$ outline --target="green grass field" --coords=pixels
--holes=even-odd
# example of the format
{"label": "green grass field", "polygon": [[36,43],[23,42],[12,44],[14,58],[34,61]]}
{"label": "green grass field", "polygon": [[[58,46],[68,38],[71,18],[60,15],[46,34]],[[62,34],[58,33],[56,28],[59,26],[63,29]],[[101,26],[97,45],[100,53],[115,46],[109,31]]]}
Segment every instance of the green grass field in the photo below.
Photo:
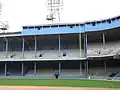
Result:
{"label": "green grass field", "polygon": [[107,88],[120,88],[120,82],[110,81],[105,81],[91,80],[86,80],[72,79],[74,80],[70,79],[71,80],[67,79],[54,80],[50,79],[52,80],[44,79],[0,79],[0,85],[4,85],[15,86],[62,86],[77,87],[97,87],[104,88],[102,87]]}

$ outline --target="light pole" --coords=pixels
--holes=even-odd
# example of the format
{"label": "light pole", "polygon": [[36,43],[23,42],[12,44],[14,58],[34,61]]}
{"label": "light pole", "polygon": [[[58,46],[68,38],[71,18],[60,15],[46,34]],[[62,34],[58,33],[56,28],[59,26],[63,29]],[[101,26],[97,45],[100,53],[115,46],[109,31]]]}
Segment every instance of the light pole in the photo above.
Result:
{"label": "light pole", "polygon": [[[62,8],[63,4],[63,0],[48,0],[47,5],[48,3],[47,9],[49,13],[46,18],[46,20],[51,21],[52,21],[52,24],[54,20],[58,20],[58,23],[60,23],[60,11]],[[57,16],[57,17],[56,18],[56,16]]]}

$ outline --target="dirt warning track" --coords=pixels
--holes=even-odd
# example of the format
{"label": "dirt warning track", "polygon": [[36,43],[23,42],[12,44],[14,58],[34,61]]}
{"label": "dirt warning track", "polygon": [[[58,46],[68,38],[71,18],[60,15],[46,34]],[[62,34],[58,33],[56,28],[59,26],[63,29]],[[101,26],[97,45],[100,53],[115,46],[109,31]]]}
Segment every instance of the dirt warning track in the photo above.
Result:
{"label": "dirt warning track", "polygon": [[0,90],[120,90],[120,89],[108,88],[91,88],[77,87],[54,87],[40,86],[0,86]]}

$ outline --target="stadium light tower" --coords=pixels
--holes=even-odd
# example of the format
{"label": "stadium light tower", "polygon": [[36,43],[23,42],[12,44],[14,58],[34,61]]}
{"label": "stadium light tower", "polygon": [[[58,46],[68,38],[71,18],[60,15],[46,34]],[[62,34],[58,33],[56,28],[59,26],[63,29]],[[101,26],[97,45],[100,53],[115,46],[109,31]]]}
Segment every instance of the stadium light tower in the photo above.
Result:
{"label": "stadium light tower", "polygon": [[8,30],[9,26],[8,21],[3,21],[1,20],[2,18],[2,4],[0,0],[0,31],[3,33],[4,36],[5,44],[6,57],[7,59],[8,46],[8,40],[5,35],[5,31]]}
{"label": "stadium light tower", "polygon": [[8,25],[9,27],[8,21],[1,21],[2,17],[2,2],[0,2],[0,30],[4,33],[5,30],[8,30]]}
{"label": "stadium light tower", "polygon": [[63,5],[63,0],[47,0],[47,8],[48,14],[46,18],[46,20],[54,22],[54,21],[59,22],[60,22],[60,13],[62,9]]}

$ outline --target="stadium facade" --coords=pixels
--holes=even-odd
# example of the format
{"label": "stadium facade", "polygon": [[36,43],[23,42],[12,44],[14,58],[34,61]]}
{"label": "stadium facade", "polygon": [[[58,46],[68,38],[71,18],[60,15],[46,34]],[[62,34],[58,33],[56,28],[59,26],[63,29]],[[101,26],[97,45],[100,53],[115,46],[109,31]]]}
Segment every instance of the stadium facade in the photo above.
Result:
{"label": "stadium facade", "polygon": [[119,44],[120,46],[120,30],[119,32],[120,26],[120,16],[108,19],[99,21],[87,22],[83,23],[63,24],[55,24],[31,26],[23,26],[23,30],[21,32],[9,33],[4,33],[0,34],[0,76],[27,76],[25,77],[32,76],[39,76],[39,78],[53,78],[53,76],[56,71],[60,73],[60,78],[82,78],[82,77],[86,78],[89,76],[94,77],[92,76],[116,77],[120,77],[120,56],[119,58],[120,49]]}

